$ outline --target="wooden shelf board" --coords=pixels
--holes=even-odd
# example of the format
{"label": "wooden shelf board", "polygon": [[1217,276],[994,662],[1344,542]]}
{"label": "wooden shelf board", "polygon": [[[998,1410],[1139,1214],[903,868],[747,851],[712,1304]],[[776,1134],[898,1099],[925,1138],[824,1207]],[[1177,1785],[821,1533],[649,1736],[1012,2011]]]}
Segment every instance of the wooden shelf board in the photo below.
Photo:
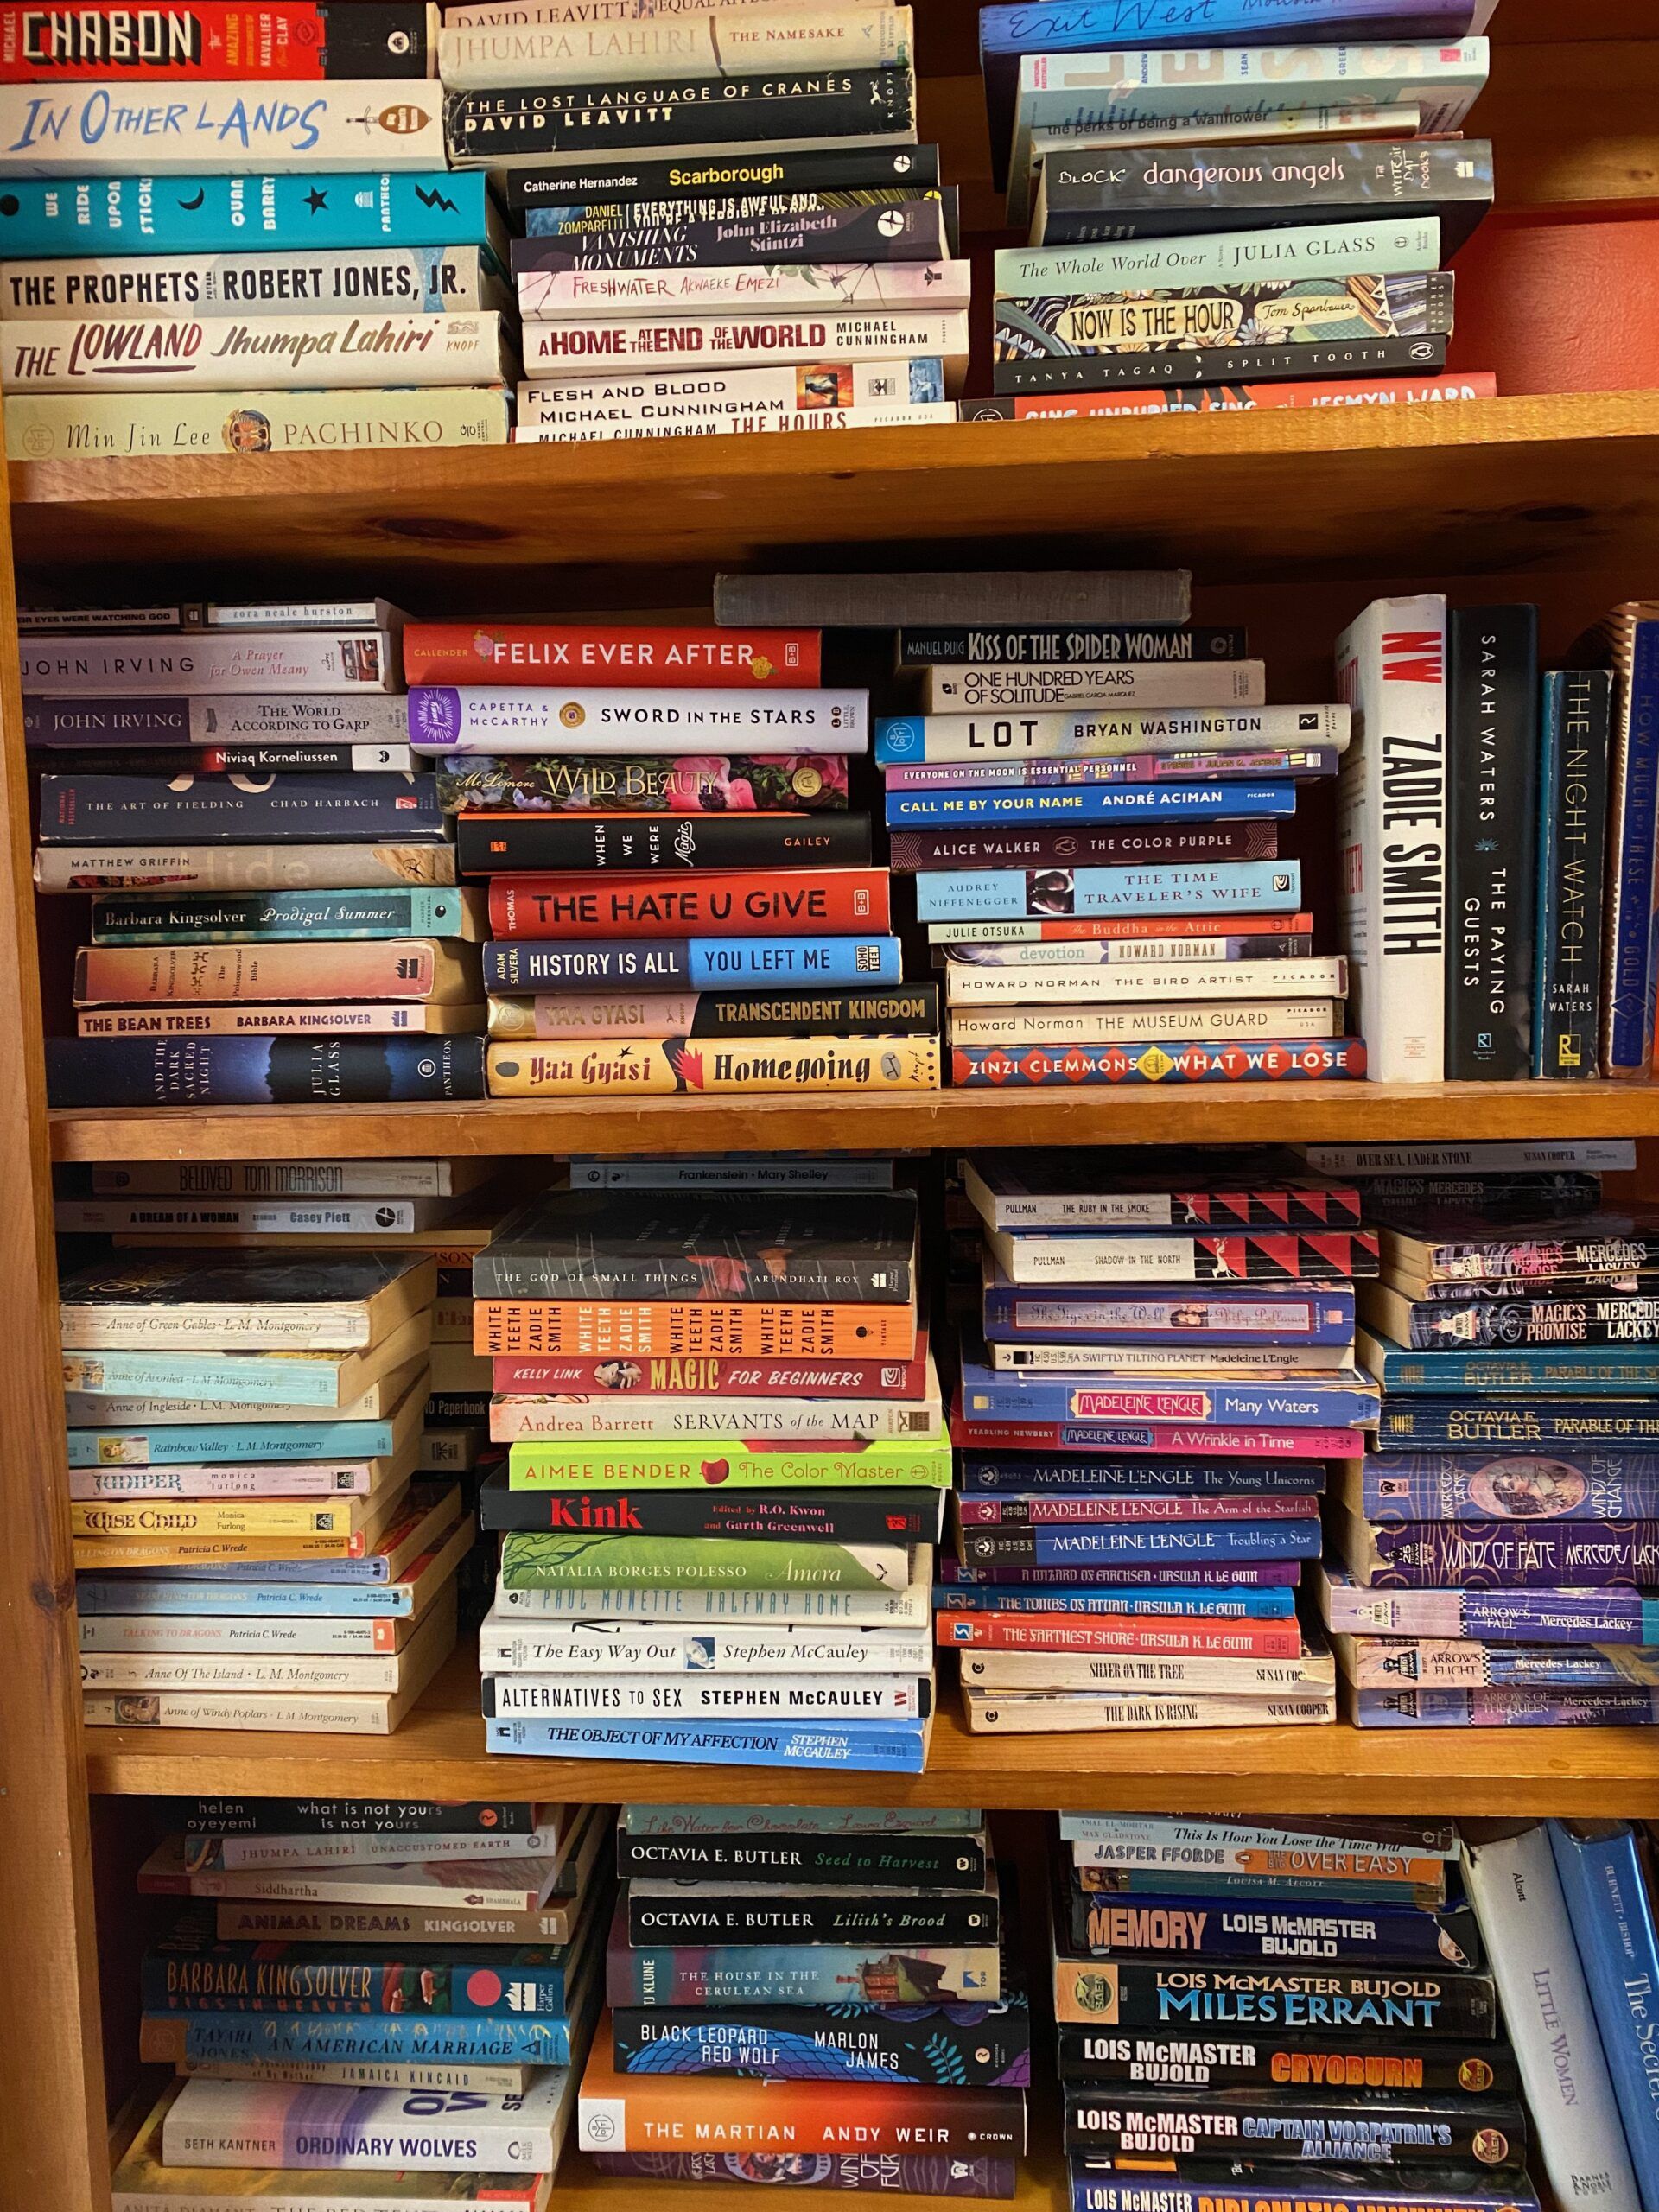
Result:
{"label": "wooden shelf board", "polygon": [[1659,1732],[1650,1729],[1496,1729],[1448,1736],[1350,1727],[1178,1731],[1031,1737],[970,1736],[961,1717],[954,1683],[944,1688],[925,1774],[912,1776],[598,1760],[550,1760],[486,1752],[474,1646],[464,1642],[405,1725],[389,1738],[97,1728],[86,1731],[89,1783],[94,1792],[126,1795],[412,1796],[537,1801],[763,1802],[781,1792],[795,1803],[977,1804],[990,1808],[1119,1808],[1239,1815],[1372,1813],[1474,1816],[1580,1815],[1589,1802],[1611,1816],[1659,1817]]}
{"label": "wooden shelf board", "polygon": [[57,1161],[357,1157],[697,1154],[721,1151],[867,1150],[1055,1144],[1630,1137],[1659,1135],[1659,1085],[1543,1082],[1508,1084],[1308,1084],[1077,1090],[963,1091],[845,1098],[784,1094],[730,1098],[677,1096],[540,1102],[491,1100],[436,1104],[58,1109],[52,1117],[53,1156]]}
{"label": "wooden shelf board", "polygon": [[1122,565],[1188,564],[1209,575],[1361,576],[1382,571],[1560,573],[1618,552],[1633,571],[1659,550],[1659,392],[1522,397],[1430,406],[998,423],[658,442],[644,474],[638,445],[607,443],[440,451],[13,464],[10,482],[18,563],[62,571],[130,563],[152,573],[194,564],[223,578],[278,559],[321,578],[372,575],[380,591],[454,594],[519,566],[852,565],[871,548],[937,567],[957,550],[995,544],[998,562],[1017,565],[1025,549],[1047,566],[1090,556]]}

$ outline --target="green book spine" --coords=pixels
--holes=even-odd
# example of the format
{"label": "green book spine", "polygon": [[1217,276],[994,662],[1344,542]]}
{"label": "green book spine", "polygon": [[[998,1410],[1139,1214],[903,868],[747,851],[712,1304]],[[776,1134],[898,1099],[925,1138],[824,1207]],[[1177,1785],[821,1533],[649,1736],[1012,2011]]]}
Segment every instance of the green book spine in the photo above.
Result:
{"label": "green book spine", "polygon": [[688,1487],[780,1488],[914,1486],[944,1491],[951,1485],[952,1456],[948,1435],[931,1440],[850,1442],[783,1447],[722,1440],[715,1448],[671,1441],[520,1440],[509,1446],[509,1488],[528,1491],[660,1484]]}
{"label": "green book spine", "polygon": [[910,1580],[910,1552],[905,1545],[855,1545],[810,1540],[771,1541],[531,1532],[510,1534],[502,1540],[501,1580],[507,1589],[633,1586],[703,1587],[904,1589]]}

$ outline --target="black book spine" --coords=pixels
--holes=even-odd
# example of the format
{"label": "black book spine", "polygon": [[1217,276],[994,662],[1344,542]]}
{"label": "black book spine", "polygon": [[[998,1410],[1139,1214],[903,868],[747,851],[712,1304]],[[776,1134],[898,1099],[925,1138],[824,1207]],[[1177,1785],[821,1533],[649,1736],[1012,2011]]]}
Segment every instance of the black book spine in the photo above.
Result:
{"label": "black book spine", "polygon": [[462,814],[455,817],[458,867],[466,874],[610,870],[626,873],[706,868],[865,866],[872,857],[869,817],[854,813],[796,815],[734,812],[686,815]]}
{"label": "black book spine", "polygon": [[429,10],[422,0],[318,0],[317,13],[326,31],[322,73],[328,79],[426,79],[433,73],[427,29]]}
{"label": "black book spine", "polygon": [[509,1802],[378,1801],[201,1797],[187,1800],[181,1824],[186,1833],[214,1836],[272,1834],[326,1836],[357,1834],[530,1834],[536,1825],[531,1804]]}
{"label": "black book spine", "polygon": [[644,105],[636,82],[454,92],[444,95],[444,129],[453,164],[465,166],[583,153],[593,146],[595,122],[607,128],[607,144],[620,153],[696,147],[712,141],[722,147],[782,145],[792,140],[899,134],[913,127],[914,77],[907,67],[886,67],[730,77],[715,76],[653,84]]}
{"label": "black book spine", "polygon": [[939,188],[939,147],[905,143],[884,148],[806,149],[776,155],[722,153],[683,159],[622,161],[594,169],[517,170],[505,179],[505,202],[510,217],[524,217],[531,236],[537,234],[529,219],[544,206],[563,207],[587,200],[644,200],[846,191],[880,187]]}
{"label": "black book spine", "polygon": [[810,1254],[796,1265],[781,1254],[769,1273],[757,1254],[750,1255],[743,1287],[719,1293],[710,1292],[709,1274],[696,1265],[664,1255],[636,1260],[623,1252],[596,1250],[576,1256],[556,1255],[499,1243],[480,1253],[474,1262],[474,1296],[512,1300],[628,1300],[702,1301],[728,1299],[759,1304],[873,1303],[902,1305],[911,1301],[913,1268],[894,1257],[861,1257],[848,1250],[831,1261]]}
{"label": "black book spine", "polygon": [[1382,2032],[1337,2038],[1237,2028],[1223,2038],[1209,2037],[1203,2030],[1176,2027],[1139,2035],[1065,2024],[1058,2028],[1058,2077],[1065,2083],[1173,2088],[1182,2093],[1233,2089],[1465,2095],[1478,2112],[1483,2100],[1515,2095],[1519,2078],[1513,2056],[1505,2046],[1397,2041]]}
{"label": "black book spine", "polygon": [[1612,677],[1607,670],[1550,672],[1544,679],[1539,798],[1537,917],[1531,1074],[1541,1078],[1588,1079],[1598,1074],[1599,1058],[1603,919],[1611,737]]}
{"label": "black book spine", "polygon": [[1418,1301],[1410,1309],[1409,1349],[1464,1348],[1512,1350],[1537,1346],[1569,1348],[1598,1345],[1639,1345],[1659,1343],[1659,1299],[1518,1300],[1510,1303]]}
{"label": "black book spine", "polygon": [[[148,749],[130,762],[149,775],[162,778],[188,775],[355,774],[407,771],[413,759],[406,747],[359,747],[346,744],[299,742],[283,746],[243,745]],[[111,753],[53,752],[54,771],[67,776],[105,774],[109,768]],[[353,754],[371,750],[378,756],[372,762],[353,758]]]}
{"label": "black book spine", "polygon": [[100,740],[111,745],[111,760],[120,760],[119,745],[140,747],[172,742],[188,745],[192,733],[191,701],[184,696],[108,700],[29,696],[23,701],[24,735],[27,745],[54,747]]}
{"label": "black book spine", "polygon": [[741,1883],[840,1885],[983,1891],[988,1858],[982,1838],[970,1835],[856,1836],[836,1833],[778,1834],[764,1838],[709,1834],[668,1836],[635,1835],[622,1828],[617,1837],[618,1875],[700,1880],[721,1878]]}
{"label": "black book spine", "polygon": [[867,989],[788,990],[781,992],[710,992],[699,995],[690,1033],[695,1037],[918,1035],[937,1034],[939,1022],[938,986],[933,982]]}
{"label": "black book spine", "polygon": [[[1254,2033],[1298,2024],[1317,2010],[1327,2032],[1384,2032],[1402,2048],[1415,2051],[1425,2039],[1492,2040],[1497,2035],[1498,2016],[1494,1982],[1487,1974],[1440,1972],[1413,1967],[1408,1973],[1379,1976],[1377,1967],[1178,1962],[1153,1958],[1122,1957],[1103,1970],[1099,1961],[1061,1959],[1058,1972],[1067,1980],[1082,1973],[1109,1971],[1118,2029],[1177,2028],[1209,2033],[1243,2025]],[[1378,1980],[1407,1986],[1379,1992]]]}
{"label": "black book spine", "polygon": [[670,2012],[623,2005],[613,2012],[614,2062],[619,2072],[715,2072],[764,2078],[912,2082],[969,2088],[1007,2085],[1026,2080],[1029,2068],[1029,2011],[1023,2001],[1009,2005],[954,2005],[912,2008],[912,2017],[868,2005],[677,2006]]}
{"label": "black book spine", "polygon": [[1183,386],[1223,383],[1240,384],[1309,378],[1327,379],[1433,373],[1445,367],[1448,340],[1444,334],[1227,349],[1190,349],[1156,353],[1103,353],[997,362],[993,372],[995,391],[1005,395],[1071,391],[1108,391],[1120,387]]}
{"label": "black book spine", "polygon": [[1537,611],[1529,605],[1454,609],[1450,615],[1448,903],[1452,916],[1452,957],[1446,963],[1445,1072],[1449,1080],[1515,1080],[1529,1073],[1537,816]]}
{"label": "black book spine", "polygon": [[46,1046],[48,1098],[55,1106],[122,1106],[372,1103],[393,1100],[451,1100],[484,1096],[484,1039],[468,1036],[290,1038],[208,1036],[165,1039],[53,1038]]}
{"label": "black book spine", "polygon": [[636,1947],[666,1942],[696,1944],[784,1944],[804,1942],[971,1944],[999,1941],[998,1900],[982,1892],[836,1894],[807,1892],[713,1901],[640,1892],[637,1885],[630,1889],[627,1910],[628,1941]]}
{"label": "black book spine", "polygon": [[43,843],[170,842],[175,839],[296,842],[437,838],[443,835],[444,823],[434,776],[384,772],[283,779],[262,790],[224,776],[194,776],[188,781],[141,775],[41,776],[39,834]]}
{"label": "black book spine", "polygon": [[1522,2107],[1513,2098],[1479,2104],[1393,2094],[1357,2098],[1239,2090],[1206,2095],[1104,2091],[1072,2085],[1066,2088],[1063,2143],[1066,2151],[1136,2162],[1255,2165],[1306,2159],[1320,2164],[1402,2169],[1459,2164],[1511,2171],[1523,2164],[1527,2137]]}
{"label": "black book spine", "polygon": [[480,1527],[487,1531],[556,1531],[749,1538],[803,1537],[848,1542],[934,1541],[938,1528],[938,1492],[887,1491],[748,1492],[620,1491],[598,1496],[579,1491],[542,1492],[511,1490],[503,1478],[482,1484],[476,1500]]}
{"label": "black book spine", "polygon": [[1045,629],[913,627],[899,631],[896,658],[904,668],[944,665],[1094,664],[1106,663],[1183,663],[1236,660],[1248,655],[1247,632],[1243,626],[1197,626],[1189,627],[1107,626]]}
{"label": "black book spine", "polygon": [[948,250],[944,204],[938,194],[872,192],[864,194],[800,195],[803,205],[761,200],[727,202],[729,212],[676,218],[668,208],[651,203],[586,202],[543,209],[536,235],[512,241],[511,261],[514,277],[579,270],[760,264],[774,267],[802,263],[884,263],[944,258]]}

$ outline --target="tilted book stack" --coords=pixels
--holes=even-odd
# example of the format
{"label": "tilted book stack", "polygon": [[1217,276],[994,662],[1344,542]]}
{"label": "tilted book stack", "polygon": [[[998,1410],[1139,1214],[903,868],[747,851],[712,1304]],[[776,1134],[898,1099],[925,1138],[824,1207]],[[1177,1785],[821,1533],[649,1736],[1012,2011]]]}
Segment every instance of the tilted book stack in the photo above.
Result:
{"label": "tilted book stack", "polygon": [[680,1185],[680,1162],[636,1166],[627,1188],[554,1194],[527,1207],[474,1262],[475,1344],[495,1362],[491,1436],[509,1446],[507,1468],[480,1491],[482,1524],[502,1534],[499,1592],[480,1640],[490,1747],[531,1754],[918,1771],[924,1764],[932,1703],[928,1586],[950,1464],[937,1381],[918,1314],[915,1198],[868,1186],[866,1161],[824,1161],[803,1195],[767,1178],[760,1191]]}
{"label": "tilted book stack", "polygon": [[299,0],[277,12],[239,0],[194,0],[187,9],[131,8],[107,0],[73,11],[7,3],[0,23],[5,50],[0,87],[0,368],[8,453],[13,460],[162,457],[505,444],[518,342],[501,219],[484,178],[448,176],[437,66],[436,10],[418,0],[373,0],[366,6]]}
{"label": "tilted book stack", "polygon": [[904,987],[886,869],[872,866],[869,815],[849,808],[849,772],[868,749],[868,693],[823,686],[817,628],[411,625],[405,639],[414,749],[436,760],[440,802],[454,820],[461,873],[488,879],[489,1089],[494,1096],[638,1096],[798,1090],[855,1093],[938,1088],[937,990]]}
{"label": "tilted book stack", "polygon": [[182,1829],[164,1840],[139,1872],[141,1897],[191,1900],[144,1953],[139,2056],[176,2070],[112,2177],[118,2212],[202,2212],[243,2200],[280,2212],[304,2212],[321,2201],[368,2212],[439,2212],[476,2204],[544,2212],[601,1995],[603,1942],[612,1903],[610,1808],[508,1803],[252,1799],[185,1799]]}
{"label": "tilted book stack", "polygon": [[1357,1452],[1378,1403],[1375,1386],[1352,1366],[1355,1281],[1376,1274],[1376,1238],[1357,1228],[1357,1193],[1274,1155],[1153,1153],[1017,1154],[964,1161],[955,1216],[969,1228],[959,1387],[950,1421],[958,1458],[954,1550],[941,1565],[937,1638],[960,1649],[963,1702],[970,1728],[1003,1732],[1321,1724],[1336,1717],[1332,1655],[1294,1614],[1303,1561],[1317,1559],[1328,1463]]}
{"label": "tilted book stack", "polygon": [[1653,1286],[1659,1274],[1659,1222],[1599,1206],[1600,1163],[1619,1165],[1631,1147],[1572,1144],[1539,1148],[1562,1166],[1482,1165],[1483,1147],[1463,1147],[1454,1172],[1436,1172],[1431,1147],[1420,1166],[1367,1177],[1366,1213],[1380,1228],[1382,1275],[1360,1287],[1360,1358],[1382,1388],[1376,1448],[1347,1465],[1332,1498],[1321,1603],[1337,1643],[1353,1719],[1363,1726],[1629,1726],[1658,1719],[1659,1427],[1650,1404],[1656,1374]]}
{"label": "tilted book stack", "polygon": [[577,2140],[607,2175],[679,2182],[781,2179],[798,2186],[981,2198],[1011,2198],[1025,2145],[1025,2087],[1030,2080],[1030,2027],[1010,1886],[999,1874],[981,1814],[967,1809],[626,1805],[617,1835],[621,1890],[606,1961],[608,2015],[601,2022],[578,2102]]}

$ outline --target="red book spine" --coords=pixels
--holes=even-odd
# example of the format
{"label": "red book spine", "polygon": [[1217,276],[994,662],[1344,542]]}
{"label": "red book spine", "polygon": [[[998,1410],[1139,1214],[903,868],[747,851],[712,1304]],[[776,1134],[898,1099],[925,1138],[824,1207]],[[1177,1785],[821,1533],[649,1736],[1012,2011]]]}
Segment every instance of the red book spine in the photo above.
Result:
{"label": "red book spine", "polygon": [[1295,1658],[1301,1655],[1301,1631],[1296,1620],[1205,1619],[1172,1616],[1053,1615],[941,1611],[935,1617],[938,1644],[1059,1653]]}
{"label": "red book spine", "polygon": [[535,688],[582,684],[623,689],[812,688],[820,683],[820,632],[804,629],[760,630],[626,626],[416,623],[404,632],[404,671],[408,683],[500,685]]}
{"label": "red book spine", "polygon": [[494,935],[510,940],[840,934],[887,931],[889,922],[889,881],[885,868],[702,872],[695,879],[664,880],[658,876],[575,874],[494,877],[489,885],[489,920]]}
{"label": "red book spine", "polygon": [[585,1355],[494,1357],[492,1389],[499,1395],[652,1395],[669,1393],[696,1396],[772,1394],[831,1399],[874,1397],[922,1400],[926,1395],[926,1332],[918,1332],[915,1356],[908,1360],[803,1360],[766,1357]]}
{"label": "red book spine", "polygon": [[[426,55],[419,9],[408,9],[409,29],[398,29],[397,42],[353,40],[350,8],[319,6],[315,0],[182,0],[182,4],[143,4],[143,0],[75,0],[75,4],[38,6],[7,0],[0,8],[0,83],[109,80],[113,84],[232,80],[315,81],[350,76],[424,78]],[[328,14],[345,18],[343,51],[330,60],[327,45]]]}

